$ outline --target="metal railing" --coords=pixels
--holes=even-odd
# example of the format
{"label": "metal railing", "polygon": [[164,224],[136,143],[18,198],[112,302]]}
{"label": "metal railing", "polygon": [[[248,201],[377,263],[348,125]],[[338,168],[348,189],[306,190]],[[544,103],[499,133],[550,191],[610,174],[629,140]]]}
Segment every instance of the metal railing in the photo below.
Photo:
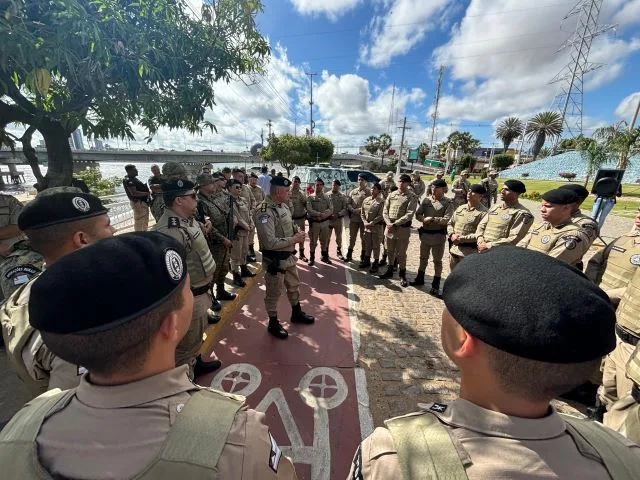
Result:
{"label": "metal railing", "polygon": [[117,195],[112,195],[100,197],[108,211],[112,226],[118,231],[122,231],[134,227],[134,215],[128,197],[124,194],[115,194]]}

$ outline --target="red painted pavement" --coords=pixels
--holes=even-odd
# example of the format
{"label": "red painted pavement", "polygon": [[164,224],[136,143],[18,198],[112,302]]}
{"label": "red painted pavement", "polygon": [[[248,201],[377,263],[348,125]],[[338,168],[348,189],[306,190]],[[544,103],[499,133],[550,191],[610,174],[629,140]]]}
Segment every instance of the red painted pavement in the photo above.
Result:
{"label": "red painted pavement", "polygon": [[[361,437],[354,374],[353,350],[346,289],[345,272],[341,261],[333,260],[333,266],[317,261],[314,268],[299,260],[298,267],[301,281],[300,295],[303,311],[316,317],[314,325],[289,324],[291,311],[286,294],[281,297],[278,308],[279,317],[289,332],[289,339],[278,340],[266,332],[268,320],[264,304],[264,283],[262,278],[250,287],[244,307],[236,312],[222,328],[216,338],[214,350],[226,369],[197,379],[199,384],[208,385],[214,380],[213,387],[248,395],[247,402],[253,409],[263,402],[261,410],[266,411],[266,420],[274,437],[286,455],[294,458],[299,479],[332,479],[346,478],[353,455]],[[308,404],[325,403],[327,409],[319,408],[317,415]],[[250,367],[240,367],[241,373],[233,365],[248,364],[257,368],[259,375]],[[268,406],[264,404],[266,395],[277,401]],[[312,370],[306,382],[301,383],[303,377]],[[313,370],[323,366],[329,370]],[[296,441],[296,427],[300,435]],[[346,392],[346,398],[339,393]],[[309,399],[306,404],[303,396]]]}

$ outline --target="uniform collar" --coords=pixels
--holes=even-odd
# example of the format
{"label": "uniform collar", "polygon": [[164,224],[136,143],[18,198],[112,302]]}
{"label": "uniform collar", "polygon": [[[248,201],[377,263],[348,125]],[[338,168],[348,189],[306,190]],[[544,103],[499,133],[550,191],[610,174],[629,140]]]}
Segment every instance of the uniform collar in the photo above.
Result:
{"label": "uniform collar", "polygon": [[176,217],[180,219],[182,221],[180,222],[189,223],[189,219],[184,217],[176,212],[169,208],[165,208],[165,213],[170,217]]}
{"label": "uniform collar", "polygon": [[85,375],[81,378],[80,383],[76,390],[76,396],[79,401],[88,406],[101,409],[124,408],[144,404],[181,393],[197,389],[198,387],[190,381],[187,375],[188,367],[184,365],[139,381],[117,386],[100,386],[92,384],[88,379],[89,375]]}
{"label": "uniform collar", "polygon": [[551,405],[549,414],[543,418],[533,419],[511,416],[498,412],[486,409],[466,400],[459,398],[449,405],[443,413],[436,412],[429,404],[426,409],[431,412],[436,414],[444,423],[494,437],[510,438],[524,440],[538,440],[554,438],[563,435],[566,429],[566,424]]}

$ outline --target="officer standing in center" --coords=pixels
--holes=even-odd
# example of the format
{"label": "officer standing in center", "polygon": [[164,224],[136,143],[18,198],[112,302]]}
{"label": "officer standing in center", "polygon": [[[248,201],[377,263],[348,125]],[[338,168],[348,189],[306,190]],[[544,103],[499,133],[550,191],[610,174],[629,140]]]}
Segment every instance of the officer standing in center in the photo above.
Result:
{"label": "officer standing in center", "polygon": [[[371,189],[371,196],[365,199],[362,206],[361,215],[364,225],[364,258],[357,268],[362,268],[371,267],[369,272],[374,274],[378,272],[380,250],[381,242],[384,235],[384,219],[383,212],[385,200],[382,194],[382,188],[380,184],[376,182]],[[373,253],[373,263],[371,263],[371,256]]]}
{"label": "officer standing in center", "polygon": [[348,211],[350,199],[345,194],[340,191],[341,183],[337,178],[333,182],[332,189],[328,196],[330,199],[333,210],[333,214],[330,219],[330,225],[329,244],[331,237],[331,231],[334,231],[337,245],[337,255],[340,260],[346,260],[342,253],[342,239],[344,218]]}
{"label": "officer standing in center", "polygon": [[368,189],[365,174],[358,174],[358,186],[349,193],[349,236],[349,245],[347,254],[345,261],[352,261],[352,256],[356,241],[359,233],[361,244],[361,256],[360,260],[364,261],[363,235],[364,231],[364,225],[361,216],[361,208],[365,198],[369,197],[371,193],[369,187]]}
{"label": "officer standing in center", "polygon": [[467,195],[469,191],[471,185],[469,181],[468,182],[469,173],[467,170],[463,170],[460,174],[459,178],[455,180],[452,186],[452,191],[454,194],[454,200],[455,208],[466,203],[467,201]]}
{"label": "officer standing in center", "polygon": [[265,284],[265,305],[269,317],[268,332],[277,338],[284,339],[288,337],[288,331],[279,323],[277,308],[278,300],[285,289],[292,308],[291,323],[313,324],[315,318],[304,313],[299,301],[299,279],[297,267],[297,259],[295,255],[295,245],[304,242],[306,234],[297,228],[293,222],[288,203],[291,182],[284,177],[274,176],[270,182],[270,195],[258,206],[254,218],[262,255]]}
{"label": "officer standing in center", "polygon": [[333,210],[330,199],[324,192],[324,182],[319,176],[315,182],[315,189],[313,194],[307,197],[307,210],[311,232],[309,265],[313,267],[315,260],[315,250],[319,239],[321,247],[321,260],[326,263],[331,264],[328,251],[329,245],[329,226],[330,224],[329,219],[333,214]]}
{"label": "officer standing in center", "polygon": [[449,252],[450,260],[450,271],[466,256],[478,253],[477,246],[477,226],[487,213],[487,208],[480,202],[486,193],[485,187],[480,184],[473,184],[470,188],[467,198],[467,203],[457,208],[451,218],[448,225],[447,230],[450,248]]}
{"label": "officer standing in center", "polygon": [[496,180],[497,174],[497,170],[490,170],[488,173],[488,177],[482,180],[481,183],[486,189],[486,193],[482,201],[483,205],[488,208],[496,203],[497,203],[498,183]]}
{"label": "officer standing in center", "polygon": [[179,178],[166,181],[162,186],[165,207],[163,215],[152,229],[169,236],[178,241],[187,250],[187,268],[190,279],[190,284],[194,299],[192,321],[187,333],[178,344],[176,351],[176,366],[188,365],[191,378],[217,370],[222,365],[219,360],[207,361],[198,353],[203,341],[203,334],[210,321],[217,321],[217,316],[208,310],[213,303],[209,293],[216,265],[209,248],[205,236],[211,230],[211,221],[206,222],[204,229],[193,217],[198,205],[197,195],[194,189],[194,183],[186,179]]}

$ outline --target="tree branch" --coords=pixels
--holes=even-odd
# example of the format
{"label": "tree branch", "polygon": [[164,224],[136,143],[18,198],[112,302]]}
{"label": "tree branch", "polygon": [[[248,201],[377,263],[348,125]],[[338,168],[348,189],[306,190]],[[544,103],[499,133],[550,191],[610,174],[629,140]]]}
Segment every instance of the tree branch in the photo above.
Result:
{"label": "tree branch", "polygon": [[22,144],[23,149],[23,153],[35,176],[39,184],[43,185],[44,181],[44,176],[42,175],[35,150],[32,146],[31,142],[33,133],[36,131],[36,126],[30,125],[27,129],[23,135],[19,140]]}
{"label": "tree branch", "polygon": [[5,124],[17,122],[28,124],[30,124],[35,120],[35,115],[26,112],[20,107],[16,105],[10,105],[0,100],[0,122]]}
{"label": "tree branch", "polygon": [[33,115],[37,115],[37,110],[35,106],[25,97],[22,94],[9,75],[4,70],[0,69],[0,77],[7,87],[7,95],[19,106],[24,110],[29,113]]}

